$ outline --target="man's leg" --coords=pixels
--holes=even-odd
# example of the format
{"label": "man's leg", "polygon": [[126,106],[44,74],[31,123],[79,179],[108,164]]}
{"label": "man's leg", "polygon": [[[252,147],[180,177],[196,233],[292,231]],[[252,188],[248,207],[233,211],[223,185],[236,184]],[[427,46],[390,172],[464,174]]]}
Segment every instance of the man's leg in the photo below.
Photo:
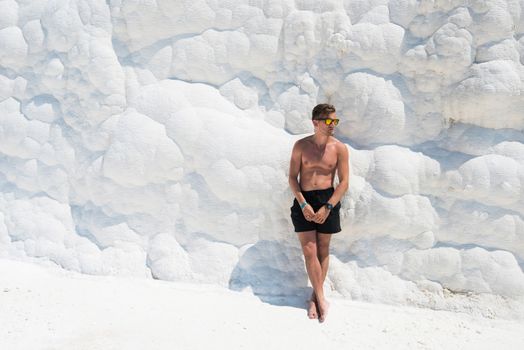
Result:
{"label": "man's leg", "polygon": [[[317,255],[321,266],[322,274],[322,284],[323,286],[327,274],[329,263],[329,253],[330,241],[333,234],[317,233]],[[311,299],[316,301],[316,296],[314,290],[311,296]]]}
{"label": "man's leg", "polygon": [[324,283],[327,274],[329,263],[329,253],[330,241],[333,234],[317,233],[317,253],[319,261],[321,265],[322,271],[322,283]]}
{"label": "man's leg", "polygon": [[319,316],[320,321],[324,321],[323,315],[326,310],[327,312],[327,305],[324,298],[323,287],[323,282],[322,275],[323,277],[322,267],[318,258],[317,241],[317,236],[316,231],[307,231],[298,233],[299,238],[305,259],[306,268],[308,275],[313,287],[314,292],[316,296],[317,304],[321,315]]}

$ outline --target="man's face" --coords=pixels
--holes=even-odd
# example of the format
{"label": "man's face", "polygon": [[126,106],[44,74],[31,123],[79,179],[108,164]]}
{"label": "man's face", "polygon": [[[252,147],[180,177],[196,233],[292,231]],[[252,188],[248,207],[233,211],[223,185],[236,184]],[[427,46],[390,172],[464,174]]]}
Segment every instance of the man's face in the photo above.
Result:
{"label": "man's face", "polygon": [[325,115],[321,115],[319,118],[314,120],[314,125],[316,129],[320,132],[324,134],[326,134],[330,136],[334,134],[335,127],[339,120],[337,117],[335,112],[330,113]]}

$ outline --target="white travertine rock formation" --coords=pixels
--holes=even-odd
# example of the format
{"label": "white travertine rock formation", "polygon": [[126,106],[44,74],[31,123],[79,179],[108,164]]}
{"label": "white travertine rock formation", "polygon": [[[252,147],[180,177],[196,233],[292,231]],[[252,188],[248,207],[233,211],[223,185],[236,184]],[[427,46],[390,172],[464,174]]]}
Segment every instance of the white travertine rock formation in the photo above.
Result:
{"label": "white travertine rock formation", "polygon": [[0,6],[0,256],[39,262],[50,261],[68,269],[94,274],[113,274],[225,285],[237,290],[248,289],[261,296],[303,293],[307,284],[300,249],[288,215],[292,199],[286,179],[292,143],[312,132],[311,109],[319,102],[333,103],[341,120],[335,135],[350,148],[351,188],[342,200],[342,232],[333,238],[329,282],[331,292],[348,298],[454,309],[447,301],[448,290],[524,299],[524,1],[504,0],[476,1],[355,0],[305,1],[278,0],[264,1],[2,0]]}

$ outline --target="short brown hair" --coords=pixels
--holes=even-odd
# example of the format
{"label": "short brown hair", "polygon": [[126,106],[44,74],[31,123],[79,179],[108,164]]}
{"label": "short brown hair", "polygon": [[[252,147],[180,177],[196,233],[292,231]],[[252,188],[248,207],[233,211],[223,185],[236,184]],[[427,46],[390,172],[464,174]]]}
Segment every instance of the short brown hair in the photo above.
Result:
{"label": "short brown hair", "polygon": [[336,110],[334,106],[330,104],[318,104],[313,108],[312,113],[312,120],[318,119],[322,116],[328,114],[330,114],[336,112]]}

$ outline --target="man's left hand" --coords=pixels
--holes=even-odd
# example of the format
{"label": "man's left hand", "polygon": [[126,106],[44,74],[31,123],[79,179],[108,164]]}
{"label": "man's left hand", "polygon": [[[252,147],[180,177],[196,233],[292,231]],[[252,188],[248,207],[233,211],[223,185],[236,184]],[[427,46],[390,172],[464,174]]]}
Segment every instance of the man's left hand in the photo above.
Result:
{"label": "man's left hand", "polygon": [[314,222],[319,224],[323,224],[327,218],[330,212],[331,211],[327,209],[326,206],[322,206],[316,213],[313,219]]}

